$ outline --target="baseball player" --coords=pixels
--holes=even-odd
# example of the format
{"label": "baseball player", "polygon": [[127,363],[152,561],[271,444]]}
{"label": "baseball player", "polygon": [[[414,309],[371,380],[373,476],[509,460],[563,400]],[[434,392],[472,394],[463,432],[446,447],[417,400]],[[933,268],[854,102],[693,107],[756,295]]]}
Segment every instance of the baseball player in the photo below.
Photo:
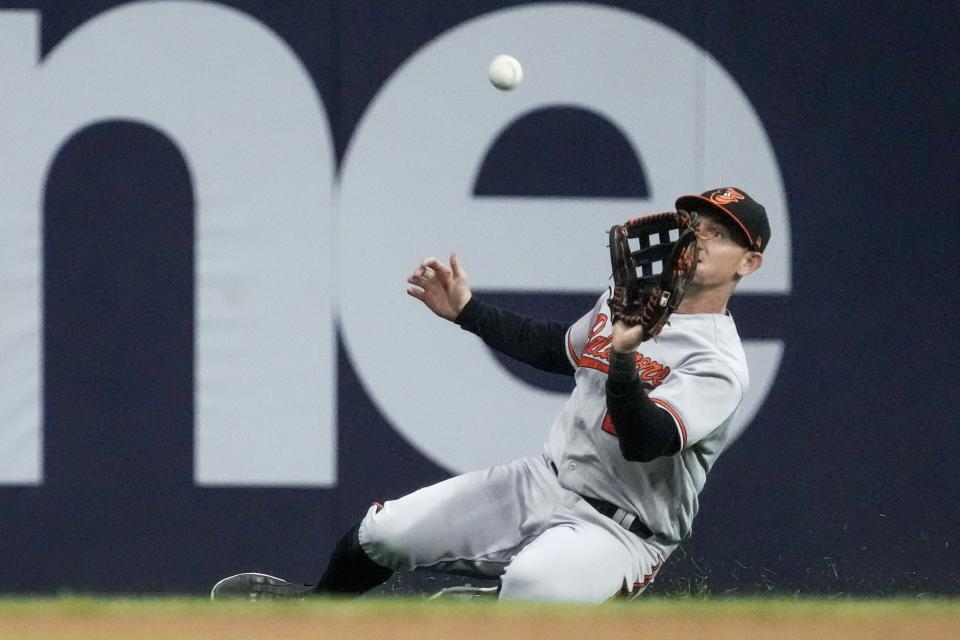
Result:
{"label": "baseball player", "polygon": [[223,579],[213,588],[212,597],[303,597],[310,594],[359,594],[384,582],[393,572],[423,569],[499,580],[498,596],[505,600],[603,602],[617,595],[635,597],[649,584],[677,545],[689,536],[706,476],[720,455],[741,433],[732,420],[749,383],[745,355],[727,303],[740,279],[759,269],[771,232],[764,207],[739,188],[727,187],[678,198],[676,209],[699,213],[697,269],[677,310],[657,338],[646,339],[643,327],[611,321],[608,291],[573,325],[522,317],[486,303],[472,295],[464,269],[455,253],[447,264],[435,258],[426,258],[408,279],[408,293],[438,315],[479,336],[493,348],[538,368],[575,377],[575,388],[551,427],[543,453],[495,467],[460,475],[395,500],[374,504],[334,549],[329,566],[317,585],[296,585],[266,574],[246,573]]}

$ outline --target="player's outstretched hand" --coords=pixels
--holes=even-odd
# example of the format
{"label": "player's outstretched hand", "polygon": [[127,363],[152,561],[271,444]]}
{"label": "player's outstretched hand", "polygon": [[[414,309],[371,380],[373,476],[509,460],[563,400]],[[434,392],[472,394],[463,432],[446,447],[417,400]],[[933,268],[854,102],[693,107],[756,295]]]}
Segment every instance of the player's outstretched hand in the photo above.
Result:
{"label": "player's outstretched hand", "polygon": [[471,297],[467,276],[460,263],[458,253],[451,253],[449,267],[438,259],[431,257],[424,259],[414,272],[407,278],[407,282],[413,286],[407,288],[407,294],[423,302],[436,315],[451,321],[456,319]]}

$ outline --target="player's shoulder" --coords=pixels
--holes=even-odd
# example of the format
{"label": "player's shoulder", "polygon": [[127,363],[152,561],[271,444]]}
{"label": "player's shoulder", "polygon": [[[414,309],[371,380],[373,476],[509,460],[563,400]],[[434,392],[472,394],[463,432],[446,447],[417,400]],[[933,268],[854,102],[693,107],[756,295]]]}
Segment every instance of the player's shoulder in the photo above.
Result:
{"label": "player's shoulder", "polygon": [[715,327],[714,336],[714,348],[718,358],[725,365],[730,368],[741,384],[744,389],[748,386],[749,378],[746,356],[733,316],[728,313],[724,314],[711,314]]}
{"label": "player's shoulder", "polygon": [[731,373],[745,389],[749,381],[746,357],[739,334],[732,316],[725,314],[707,313],[709,314],[675,314],[671,316],[670,337],[677,342],[677,347],[685,352],[687,362],[698,364],[698,369],[704,366],[714,367]]}
{"label": "player's shoulder", "polygon": [[614,286],[610,285],[600,294],[595,305],[599,308],[601,308],[607,305],[613,294],[613,287]]}
{"label": "player's shoulder", "polygon": [[613,292],[612,286],[610,286],[601,293],[598,296],[590,313],[595,317],[600,314],[604,314],[608,317],[610,316],[609,301],[612,296]]}

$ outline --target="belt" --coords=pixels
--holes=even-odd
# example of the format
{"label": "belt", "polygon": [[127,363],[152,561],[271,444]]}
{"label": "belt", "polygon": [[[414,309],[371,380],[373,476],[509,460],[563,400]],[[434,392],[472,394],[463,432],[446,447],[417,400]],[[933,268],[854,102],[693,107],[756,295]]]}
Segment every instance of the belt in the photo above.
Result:
{"label": "belt", "polygon": [[[651,538],[653,534],[649,528],[633,514],[626,511],[607,501],[600,499],[578,494],[585,501],[601,514],[613,520],[632,533],[644,539]],[[550,465],[554,473],[559,476],[558,470],[556,465],[551,460]]]}
{"label": "belt", "polygon": [[[608,518],[612,519],[632,533],[642,538],[646,539],[652,537],[652,533],[650,529],[634,515],[627,513],[615,505],[606,501],[599,499],[581,495],[584,500],[600,513]],[[624,525],[624,521],[632,518],[627,526]]]}

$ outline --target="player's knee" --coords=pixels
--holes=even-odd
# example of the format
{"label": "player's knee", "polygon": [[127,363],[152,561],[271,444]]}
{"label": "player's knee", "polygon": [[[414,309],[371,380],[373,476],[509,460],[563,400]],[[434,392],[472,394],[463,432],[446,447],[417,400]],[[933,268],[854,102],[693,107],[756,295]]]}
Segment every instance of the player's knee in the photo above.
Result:
{"label": "player's knee", "polygon": [[539,567],[531,566],[520,558],[509,565],[501,579],[501,588],[499,596],[501,600],[552,602],[565,602],[581,600],[569,590],[569,585],[564,585],[559,577],[554,575],[552,571],[544,571]]}
{"label": "player's knee", "polygon": [[562,601],[566,600],[562,591],[548,576],[539,575],[516,567],[510,566],[500,580],[502,584],[499,597],[501,600],[528,601]]}
{"label": "player's knee", "polygon": [[375,504],[368,511],[361,523],[358,535],[358,539],[362,548],[369,558],[380,565],[396,571],[410,570],[415,568],[415,532],[409,523],[381,505]]}
{"label": "player's knee", "polygon": [[583,576],[577,577],[559,567],[547,568],[535,563],[526,562],[524,557],[520,556],[509,565],[501,579],[500,600],[552,602],[602,603],[614,594],[598,588]]}

